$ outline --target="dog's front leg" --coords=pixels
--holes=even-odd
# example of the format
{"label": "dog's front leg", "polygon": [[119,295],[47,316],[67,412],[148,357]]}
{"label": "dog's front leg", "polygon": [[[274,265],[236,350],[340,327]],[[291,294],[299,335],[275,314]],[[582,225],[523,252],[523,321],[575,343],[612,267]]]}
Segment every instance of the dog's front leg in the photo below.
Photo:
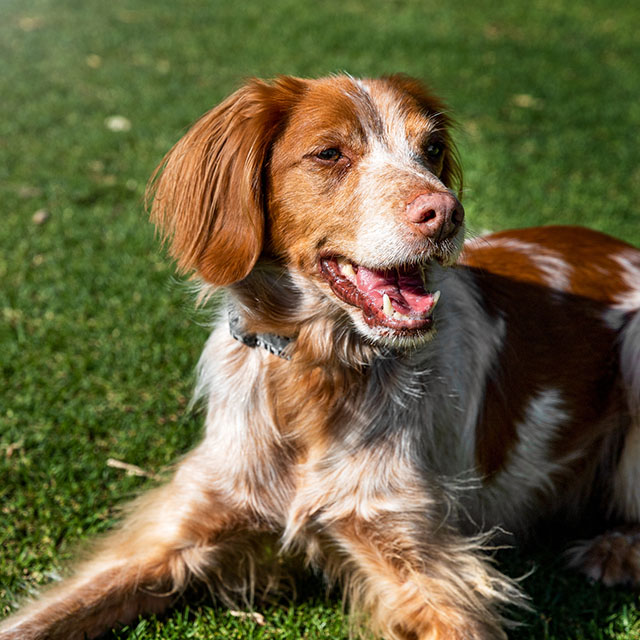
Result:
{"label": "dog's front leg", "polygon": [[355,516],[332,524],[330,536],[339,551],[345,554],[340,571],[348,589],[347,594],[355,614],[361,613],[374,632],[389,640],[491,640],[506,638],[499,609],[506,604],[523,601],[515,584],[495,570],[483,555],[480,541],[465,538],[445,525],[434,529],[434,524],[419,516],[412,518],[405,512],[387,512],[370,519]]}
{"label": "dog's front leg", "polygon": [[120,529],[100,542],[92,557],[78,567],[72,576],[49,589],[38,599],[0,625],[0,640],[78,640],[95,637],[115,626],[135,620],[139,614],[161,612],[193,578],[205,580],[213,586],[234,591],[252,586],[242,568],[252,566],[253,559],[246,556],[252,552],[256,525],[247,509],[232,503],[217,487],[216,477],[224,474],[210,469],[205,456],[196,452],[184,461],[169,484],[152,491],[133,505],[133,510]]}

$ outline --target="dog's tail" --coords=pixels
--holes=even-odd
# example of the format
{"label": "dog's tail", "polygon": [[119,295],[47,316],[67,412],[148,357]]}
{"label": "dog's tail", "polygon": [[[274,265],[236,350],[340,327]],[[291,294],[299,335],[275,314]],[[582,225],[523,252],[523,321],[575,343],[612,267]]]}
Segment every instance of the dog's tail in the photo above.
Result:
{"label": "dog's tail", "polygon": [[635,425],[640,426],[640,309],[633,312],[629,321],[623,330],[620,356],[621,360],[620,362],[623,379],[626,388],[628,401],[633,419]]}

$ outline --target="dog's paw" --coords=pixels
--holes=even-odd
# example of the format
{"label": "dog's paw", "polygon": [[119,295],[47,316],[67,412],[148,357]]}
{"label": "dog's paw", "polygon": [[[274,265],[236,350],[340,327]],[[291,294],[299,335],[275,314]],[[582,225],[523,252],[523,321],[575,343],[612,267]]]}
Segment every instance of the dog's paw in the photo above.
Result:
{"label": "dog's paw", "polygon": [[634,525],[611,530],[590,540],[579,542],[568,551],[569,561],[570,566],[577,569],[594,581],[600,581],[607,586],[622,584],[640,586],[640,525]]}

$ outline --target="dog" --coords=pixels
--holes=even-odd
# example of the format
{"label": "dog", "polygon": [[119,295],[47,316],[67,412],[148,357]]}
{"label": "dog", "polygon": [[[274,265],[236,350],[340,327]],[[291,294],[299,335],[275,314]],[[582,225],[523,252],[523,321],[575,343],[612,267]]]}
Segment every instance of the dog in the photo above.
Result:
{"label": "dog", "polygon": [[1,640],[92,639],[111,627],[166,609],[189,583],[204,582],[225,601],[251,596],[272,574],[274,553],[297,555],[343,584],[357,623],[388,640],[504,639],[509,607],[526,602],[518,584],[497,570],[487,549],[506,536],[525,541],[541,526],[551,527],[556,539],[565,531],[590,532],[569,551],[570,565],[607,584],[640,583],[640,250],[605,235],[579,227],[555,226],[501,232],[464,241],[465,213],[459,197],[462,177],[445,105],[418,81],[399,75],[368,80],[337,75],[314,80],[282,77],[270,82],[251,80],[197,122],[165,157],[150,185],[151,217],[164,235],[180,271],[194,273],[204,298],[223,288],[217,321],[201,357],[196,395],[206,402],[206,431],[202,443],[179,464],[171,481],[140,499],[120,529],[99,543],[91,559],[1,625]]}

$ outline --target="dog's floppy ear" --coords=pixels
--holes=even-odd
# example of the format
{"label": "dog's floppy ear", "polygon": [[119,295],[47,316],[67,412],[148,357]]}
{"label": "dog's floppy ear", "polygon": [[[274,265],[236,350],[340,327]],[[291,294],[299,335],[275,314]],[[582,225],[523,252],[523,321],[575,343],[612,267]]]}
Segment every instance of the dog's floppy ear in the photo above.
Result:
{"label": "dog's floppy ear", "polygon": [[439,132],[446,147],[440,178],[445,185],[457,193],[460,199],[462,195],[463,183],[463,176],[458,154],[456,147],[451,137],[451,129],[455,127],[455,123],[448,113],[448,109],[443,101],[431,92],[419,81],[405,74],[394,74],[385,77],[386,81],[410,95],[425,113],[436,117],[439,121]]}
{"label": "dog's floppy ear", "polygon": [[271,84],[256,80],[250,81],[215,108],[200,118],[177,144],[171,149],[153,175],[147,191],[147,201],[153,200],[151,218],[166,239],[170,239],[170,252],[182,272],[194,270],[209,283],[219,286],[230,284],[246,277],[256,263],[262,248],[265,224],[263,170],[273,142],[286,121],[292,107],[306,89],[304,80],[282,76]]}

